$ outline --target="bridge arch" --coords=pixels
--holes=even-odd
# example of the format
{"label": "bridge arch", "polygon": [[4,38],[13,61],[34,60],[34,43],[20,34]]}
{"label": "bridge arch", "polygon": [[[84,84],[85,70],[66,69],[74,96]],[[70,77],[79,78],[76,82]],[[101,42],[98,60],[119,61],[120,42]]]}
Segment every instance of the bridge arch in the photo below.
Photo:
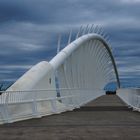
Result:
{"label": "bridge arch", "polygon": [[[72,80],[73,82],[80,79],[80,74],[83,71],[83,76],[82,74],[83,80],[86,80],[86,77],[84,77],[87,73],[89,76],[87,80],[88,81],[84,81],[88,84],[92,84],[93,87],[94,85],[98,88],[102,88],[101,83],[106,80],[109,80],[105,82],[112,82],[112,80],[115,80],[119,89],[120,83],[118,74],[115,62],[109,46],[103,38],[103,37],[99,35],[94,33],[95,34],[90,34],[84,35],[76,40],[74,41],[66,47],[57,55],[50,61],[50,63],[56,71],[57,70],[58,70],[60,82],[61,88],[69,87],[70,88],[77,88],[77,86],[82,86],[80,82],[76,81],[79,83],[76,85],[72,85]],[[94,78],[92,80],[94,81],[90,81],[90,77]],[[82,88],[90,88],[86,86]],[[97,86],[97,81],[99,82]],[[85,70],[84,72],[83,67]],[[94,75],[94,77],[91,76]],[[98,71],[97,69],[98,66]],[[96,75],[97,74],[98,74],[100,75]]]}
{"label": "bridge arch", "polygon": [[[39,117],[46,115],[63,112],[69,110],[79,107],[96,98],[105,94],[104,88],[107,83],[112,82],[116,82],[119,89],[120,83],[118,74],[115,62],[109,46],[101,35],[90,33],[92,34],[87,34],[80,37],[68,45],[55,56],[50,62],[44,61],[39,63],[34,66],[22,76],[4,93],[2,95],[0,99],[0,104],[4,104],[2,113],[2,117],[0,114],[0,123],[11,122],[32,118]],[[56,76],[59,83],[59,88],[56,87],[55,80]]]}

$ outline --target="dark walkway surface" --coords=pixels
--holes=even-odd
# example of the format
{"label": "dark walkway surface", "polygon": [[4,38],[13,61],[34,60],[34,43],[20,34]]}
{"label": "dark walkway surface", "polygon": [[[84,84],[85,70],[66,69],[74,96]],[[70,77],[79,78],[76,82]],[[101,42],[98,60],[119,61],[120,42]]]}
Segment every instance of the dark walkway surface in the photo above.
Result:
{"label": "dark walkway surface", "polygon": [[20,122],[7,125],[4,125],[0,126],[0,140],[140,140],[140,113],[136,112],[133,112],[124,105],[124,104],[117,96],[113,95],[105,95],[88,104],[80,109],[78,109],[72,112],[68,112],[57,115],[47,116],[40,119],[34,119]]}

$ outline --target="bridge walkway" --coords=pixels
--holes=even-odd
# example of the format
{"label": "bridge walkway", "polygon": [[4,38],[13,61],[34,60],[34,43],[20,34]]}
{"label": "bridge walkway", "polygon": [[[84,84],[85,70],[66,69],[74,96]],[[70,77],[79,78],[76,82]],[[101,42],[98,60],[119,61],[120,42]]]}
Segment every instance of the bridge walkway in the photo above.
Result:
{"label": "bridge walkway", "polygon": [[94,101],[93,101],[82,107],[73,111],[67,112],[57,115],[47,116],[39,119],[35,119],[18,122],[11,124],[0,125],[0,140],[37,140],[126,140],[140,140],[140,113],[135,112],[130,109],[115,95],[107,95],[100,97]]}

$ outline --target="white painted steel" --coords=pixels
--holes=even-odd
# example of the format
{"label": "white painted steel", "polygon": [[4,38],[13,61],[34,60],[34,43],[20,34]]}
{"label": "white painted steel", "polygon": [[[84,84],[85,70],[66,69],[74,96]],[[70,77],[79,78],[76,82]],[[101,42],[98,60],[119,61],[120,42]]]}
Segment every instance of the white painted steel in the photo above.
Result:
{"label": "white painted steel", "polygon": [[[0,124],[6,123],[10,123],[18,121],[23,120],[34,118],[39,118],[43,116],[54,114],[58,114],[65,111],[72,110],[76,108],[79,108],[80,106],[85,104],[93,99],[92,96],[94,96],[94,98],[96,98],[104,94],[104,91],[102,90],[95,90],[94,88],[95,94],[93,95],[93,90],[86,89],[59,89],[60,92],[66,92],[66,93],[70,91],[74,94],[70,95],[66,95],[59,97],[51,97],[51,94],[57,91],[55,90],[49,89],[47,90],[41,90],[21,91],[5,91],[0,97]],[[22,97],[24,97],[28,95],[29,93],[31,98],[32,95],[32,98],[26,99]],[[86,90],[87,90],[89,91],[86,92]],[[50,95],[50,97],[47,96]],[[42,97],[43,94],[43,99]],[[62,104],[65,103],[67,104]]]}
{"label": "white painted steel", "polygon": [[[8,123],[31,118],[39,117],[52,114],[59,113],[69,110],[73,110],[74,108],[78,108],[83,105],[96,98],[105,94],[104,88],[107,83],[112,82],[116,82],[120,88],[120,84],[115,62],[109,47],[105,40],[99,34],[91,34],[84,35],[80,37],[68,45],[61,51],[49,62],[44,61],[39,63],[33,67],[20,78],[5,92],[0,96],[0,123]],[[56,87],[55,80],[55,73],[57,73],[57,77],[59,85],[59,88]],[[91,28],[87,26],[86,30],[83,30],[83,32],[90,32]],[[80,35],[81,31],[80,30],[76,37]],[[71,33],[70,35],[68,43],[71,39]],[[58,44],[58,51],[60,47]]]}
{"label": "white painted steel", "polygon": [[[48,88],[46,89],[52,89],[50,88],[54,89],[55,87],[55,77],[53,68],[50,63],[46,61],[43,61],[39,63],[34,66],[21,77],[6,91],[20,91],[33,90],[44,89]],[[50,80],[51,78],[51,82]]]}
{"label": "white painted steel", "polygon": [[[92,96],[86,97],[92,100],[96,98],[95,94],[98,92],[94,89],[103,90],[105,86],[107,83],[116,81],[118,74],[115,75],[115,70],[116,66],[113,62],[109,48],[102,37],[96,34],[89,34],[81,37],[73,42],[65,48],[55,57],[50,61],[50,63],[53,67],[53,68],[57,70],[59,82],[59,87],[62,88],[70,88],[89,89],[91,90],[86,90],[85,89],[84,94],[89,94]],[[60,94],[62,96],[67,95],[71,95],[75,94],[71,91],[61,91]],[[79,100],[80,100],[81,104],[85,101],[87,100],[81,96]],[[62,103],[67,104],[72,101],[68,100],[66,100]],[[80,95],[82,91],[80,91],[79,95]],[[119,86],[119,81],[118,83],[118,88]],[[75,100],[74,98],[70,100]]]}
{"label": "white painted steel", "polygon": [[[98,41],[98,43],[100,43],[98,48],[99,48],[99,51],[96,52],[99,53],[99,55],[95,55],[97,56],[100,57],[100,53],[103,53],[103,54],[105,53],[109,55],[110,61],[107,61],[108,63],[111,62],[112,66],[113,66],[113,69],[117,80],[118,87],[120,87],[119,77],[118,77],[118,72],[117,72],[117,69],[115,64],[115,62],[113,57],[111,51],[107,43],[106,43],[106,41],[102,38],[103,37],[97,34],[94,33],[94,34],[92,33],[92,34],[83,35],[82,37],[80,37],[67,46],[67,47],[64,48],[60,53],[59,53],[50,61],[50,63],[53,66],[54,70],[57,70],[58,67],[62,65],[70,55],[72,55],[72,53],[74,53],[76,49],[77,50],[78,48],[82,48],[81,46],[84,45],[86,43],[88,44],[90,41]],[[89,47],[87,47],[85,46],[85,47],[83,47],[83,49],[85,49],[85,51],[89,49],[89,52],[90,52],[90,48],[92,48],[94,50],[94,45]],[[84,56],[84,53],[83,56],[81,58],[84,61],[85,59],[82,58]],[[85,55],[89,55],[86,52]],[[97,64],[100,65],[100,63],[95,63]],[[90,58],[86,60],[91,60]],[[89,63],[92,64],[89,61],[87,61]],[[95,59],[97,58],[95,57]],[[107,64],[107,63],[104,63]],[[83,51],[84,52],[84,50]],[[76,59],[75,60],[76,61]],[[101,45],[101,46],[100,46]],[[88,49],[87,49],[88,48]],[[104,49],[104,50],[103,50]],[[79,54],[78,54],[79,55]],[[91,68],[90,68],[91,69]]]}
{"label": "white painted steel", "polygon": [[140,89],[138,88],[128,88],[130,89],[126,88],[122,88],[124,89],[119,89],[117,90],[117,94],[128,106],[134,108],[132,109],[140,112]]}

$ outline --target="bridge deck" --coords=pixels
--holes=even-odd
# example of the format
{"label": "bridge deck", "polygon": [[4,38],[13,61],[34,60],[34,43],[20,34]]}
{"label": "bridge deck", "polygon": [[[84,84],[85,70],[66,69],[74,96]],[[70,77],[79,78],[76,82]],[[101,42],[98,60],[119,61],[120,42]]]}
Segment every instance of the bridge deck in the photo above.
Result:
{"label": "bridge deck", "polygon": [[140,113],[136,112],[133,112],[125,106],[125,105],[117,96],[113,95],[105,95],[93,101],[81,108],[71,112],[68,112],[57,115],[47,116],[40,119],[35,119],[24,121],[19,122],[11,124],[8,124],[0,126],[0,140],[16,140],[14,139],[23,140],[31,140],[29,139],[38,140],[68,140],[83,139],[87,140],[89,139],[94,140],[92,139],[100,140],[98,139],[110,140],[114,139],[116,140],[125,139],[129,140],[131,139],[136,140],[140,140]]}

